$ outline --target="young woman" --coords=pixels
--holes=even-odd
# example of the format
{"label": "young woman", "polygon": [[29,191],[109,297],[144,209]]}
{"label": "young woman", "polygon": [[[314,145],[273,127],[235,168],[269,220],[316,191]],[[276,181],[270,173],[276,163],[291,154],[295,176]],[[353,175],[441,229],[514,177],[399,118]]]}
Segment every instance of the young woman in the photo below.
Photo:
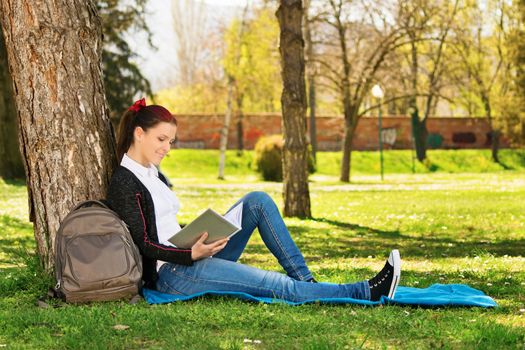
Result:
{"label": "young woman", "polygon": [[[167,241],[180,227],[176,217],[180,206],[178,198],[167,186],[167,180],[156,168],[170,149],[177,133],[177,122],[168,110],[158,105],[146,106],[144,99],[136,102],[124,115],[119,126],[117,151],[120,162],[112,177],[108,192],[108,202],[127,224],[143,258],[143,275],[144,287],[167,293],[187,295],[204,291],[229,291],[244,292],[254,296],[278,298],[294,302],[323,298],[339,298],[346,297],[376,301],[383,295],[393,298],[400,276],[400,259],[398,250],[392,251],[383,269],[373,279],[350,284],[316,283],[301,253],[290,235],[274,202],[265,192],[250,192],[235,204],[242,202],[242,229],[230,239],[224,239],[205,245],[207,233],[203,233],[200,239],[189,249],[179,249]],[[256,227],[265,244],[286,272],[285,274],[255,268],[237,262]]]}

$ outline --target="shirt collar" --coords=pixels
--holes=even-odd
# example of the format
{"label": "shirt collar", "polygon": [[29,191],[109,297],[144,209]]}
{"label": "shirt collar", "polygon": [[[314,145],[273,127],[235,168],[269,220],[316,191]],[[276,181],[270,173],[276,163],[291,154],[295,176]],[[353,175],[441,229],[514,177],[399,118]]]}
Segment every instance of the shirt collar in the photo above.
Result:
{"label": "shirt collar", "polygon": [[144,177],[158,177],[158,169],[152,164],[151,163],[149,167],[146,167],[132,159],[125,153],[120,164],[120,165],[125,167],[132,171],[134,173],[140,175]]}

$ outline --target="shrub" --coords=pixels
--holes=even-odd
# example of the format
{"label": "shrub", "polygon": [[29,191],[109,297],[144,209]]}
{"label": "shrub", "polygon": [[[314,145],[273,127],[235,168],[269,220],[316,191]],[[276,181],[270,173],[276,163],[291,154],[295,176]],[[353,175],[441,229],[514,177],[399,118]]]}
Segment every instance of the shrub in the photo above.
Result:
{"label": "shrub", "polygon": [[[264,180],[269,181],[282,181],[283,177],[282,166],[282,158],[283,140],[282,135],[272,135],[268,136],[264,136],[260,137],[255,146],[254,153],[254,164],[257,171],[260,172]],[[311,150],[311,146],[308,144],[308,172],[311,173],[315,172],[315,165]]]}

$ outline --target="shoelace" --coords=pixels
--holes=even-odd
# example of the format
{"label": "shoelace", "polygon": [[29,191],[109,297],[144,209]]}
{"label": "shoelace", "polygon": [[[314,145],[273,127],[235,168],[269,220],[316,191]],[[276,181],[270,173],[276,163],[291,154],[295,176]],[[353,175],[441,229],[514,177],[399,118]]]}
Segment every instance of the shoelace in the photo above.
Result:
{"label": "shoelace", "polygon": [[388,263],[387,263],[377,276],[374,277],[370,282],[370,288],[377,287],[388,278],[391,271],[391,269]]}
{"label": "shoelace", "polygon": [[390,270],[388,270],[384,276],[376,283],[374,283],[373,287],[377,287],[379,285],[384,281],[385,281],[386,277],[387,279],[390,273]]}

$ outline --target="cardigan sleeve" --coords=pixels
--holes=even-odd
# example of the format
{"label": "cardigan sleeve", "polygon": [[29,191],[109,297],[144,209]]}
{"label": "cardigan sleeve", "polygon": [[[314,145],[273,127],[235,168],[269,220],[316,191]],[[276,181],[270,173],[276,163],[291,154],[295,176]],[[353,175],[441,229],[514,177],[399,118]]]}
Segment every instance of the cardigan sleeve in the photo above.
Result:
{"label": "cardigan sleeve", "polygon": [[144,194],[139,187],[125,181],[121,178],[120,180],[113,178],[108,189],[108,201],[111,207],[127,225],[134,241],[142,255],[151,259],[160,260],[178,264],[189,265],[193,264],[191,257],[191,250],[177,248],[164,245],[152,239],[152,234],[148,230],[148,218],[145,208],[145,201]]}

